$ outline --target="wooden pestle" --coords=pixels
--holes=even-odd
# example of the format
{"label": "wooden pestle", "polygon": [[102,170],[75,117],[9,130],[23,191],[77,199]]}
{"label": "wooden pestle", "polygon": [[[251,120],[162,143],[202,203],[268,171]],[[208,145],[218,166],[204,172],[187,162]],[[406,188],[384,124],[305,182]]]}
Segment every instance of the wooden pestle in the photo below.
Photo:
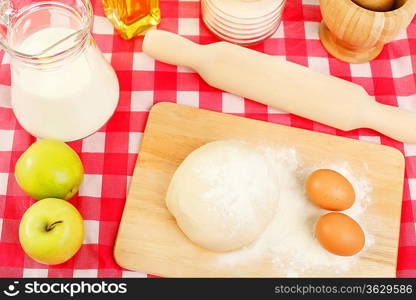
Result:
{"label": "wooden pestle", "polygon": [[361,128],[371,128],[399,141],[410,143],[416,143],[416,113],[378,103],[359,85],[265,54],[225,42],[220,42],[207,45],[199,45],[175,34],[159,30],[150,30],[145,36],[143,44],[143,52],[160,61],[171,64],[189,67],[199,73],[206,82],[212,86],[237,95],[346,131]]}

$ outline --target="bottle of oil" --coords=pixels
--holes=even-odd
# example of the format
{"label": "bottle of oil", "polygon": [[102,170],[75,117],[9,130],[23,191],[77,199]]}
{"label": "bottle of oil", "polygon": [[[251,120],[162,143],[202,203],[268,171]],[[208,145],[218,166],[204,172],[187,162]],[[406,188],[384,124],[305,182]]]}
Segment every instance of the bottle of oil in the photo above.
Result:
{"label": "bottle of oil", "polygon": [[113,24],[122,37],[126,39],[130,39],[137,35],[144,33],[148,29],[160,23],[160,17],[159,0],[103,0],[104,12],[107,17]]}

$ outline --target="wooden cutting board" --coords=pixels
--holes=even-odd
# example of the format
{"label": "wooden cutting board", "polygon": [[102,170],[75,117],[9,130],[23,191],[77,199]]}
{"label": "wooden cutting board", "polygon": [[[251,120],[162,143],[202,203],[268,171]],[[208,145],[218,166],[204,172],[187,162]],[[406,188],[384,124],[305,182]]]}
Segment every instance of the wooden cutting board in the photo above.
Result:
{"label": "wooden cutting board", "polygon": [[335,274],[329,270],[319,272],[312,270],[300,275],[315,277],[393,277],[396,273],[396,265],[404,174],[404,157],[398,150],[388,147],[289,127],[170,103],[159,103],[151,109],[136,166],[128,194],[115,245],[114,254],[117,263],[124,268],[167,277],[274,277],[285,276],[287,270],[280,270],[269,260],[243,263],[232,267],[217,264],[213,262],[220,254],[206,250],[192,243],[182,232],[165,206],[164,198],[171,177],[179,165],[191,151],[211,141],[225,139],[235,139],[244,140],[254,144],[266,144],[296,148],[301,165],[306,167],[324,163],[347,161],[356,177],[365,176],[373,187],[372,202],[360,220],[368,232],[374,236],[375,242],[369,249],[361,253],[357,263],[347,272]]}

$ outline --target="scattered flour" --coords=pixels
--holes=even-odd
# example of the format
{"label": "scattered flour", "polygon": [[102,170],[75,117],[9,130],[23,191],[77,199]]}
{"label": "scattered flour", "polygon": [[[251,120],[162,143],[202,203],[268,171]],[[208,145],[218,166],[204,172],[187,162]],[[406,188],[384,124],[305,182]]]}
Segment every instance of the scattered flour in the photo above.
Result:
{"label": "scattered flour", "polygon": [[[314,170],[324,168],[332,169],[340,173],[350,181],[354,188],[356,195],[356,200],[353,207],[343,212],[358,221],[360,216],[365,210],[371,200],[370,195],[372,189],[365,178],[356,178],[352,173],[346,161],[333,164],[325,164],[317,165],[312,168],[306,168],[300,167],[296,152],[293,148],[279,149],[262,147],[261,149],[270,163],[278,174],[280,189],[279,201],[277,213],[271,223],[255,242],[239,250],[222,254],[218,256],[216,263],[229,267],[236,266],[251,260],[270,259],[279,270],[285,270],[287,277],[298,277],[304,272],[310,270],[329,269],[337,273],[347,271],[356,262],[358,254],[351,257],[344,257],[331,254],[322,248],[314,236],[314,224],[320,216],[328,212],[313,205],[307,198],[304,191],[304,184],[306,179]],[[366,242],[364,250],[374,243],[373,237],[368,234],[363,227],[366,237]]]}

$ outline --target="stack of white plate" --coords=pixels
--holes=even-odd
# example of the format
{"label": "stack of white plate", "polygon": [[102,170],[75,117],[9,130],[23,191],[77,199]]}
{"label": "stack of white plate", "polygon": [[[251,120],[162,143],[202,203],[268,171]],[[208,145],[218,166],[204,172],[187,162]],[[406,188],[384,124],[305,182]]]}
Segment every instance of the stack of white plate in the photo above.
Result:
{"label": "stack of white plate", "polygon": [[201,4],[203,21],[211,32],[221,39],[237,44],[246,45],[254,44],[262,41],[270,37],[277,29],[280,23],[285,0],[202,0]]}

